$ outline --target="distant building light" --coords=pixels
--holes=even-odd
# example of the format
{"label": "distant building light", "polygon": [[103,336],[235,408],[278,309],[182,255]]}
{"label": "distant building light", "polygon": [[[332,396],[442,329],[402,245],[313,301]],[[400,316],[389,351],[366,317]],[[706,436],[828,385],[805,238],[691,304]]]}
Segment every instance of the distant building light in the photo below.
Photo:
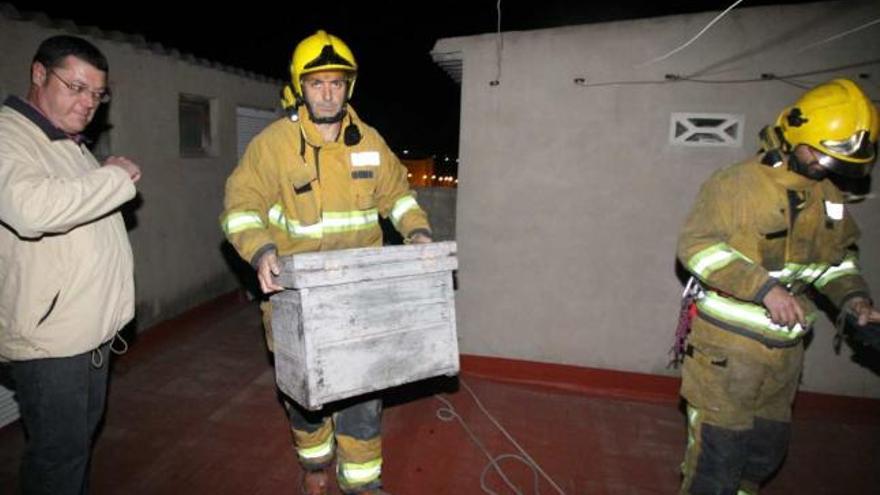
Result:
{"label": "distant building light", "polygon": [[436,175],[432,175],[431,178],[432,180],[436,180],[437,176]]}
{"label": "distant building light", "polygon": [[408,173],[408,178],[412,178],[412,173]]}
{"label": "distant building light", "polygon": [[402,149],[402,154],[407,155],[409,152],[409,150],[405,149],[403,151]]}
{"label": "distant building light", "polygon": [[427,175],[423,175],[422,178],[424,180],[425,180],[429,177]]}

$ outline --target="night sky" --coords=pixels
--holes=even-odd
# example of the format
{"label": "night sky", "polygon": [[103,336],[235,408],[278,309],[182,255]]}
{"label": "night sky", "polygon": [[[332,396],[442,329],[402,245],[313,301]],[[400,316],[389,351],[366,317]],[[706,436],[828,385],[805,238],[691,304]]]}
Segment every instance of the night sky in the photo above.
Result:
{"label": "night sky", "polygon": [[[432,3],[413,1],[375,1],[341,2],[313,1],[285,2],[290,7],[267,6],[260,2],[232,2],[233,8],[215,9],[207,6],[192,12],[193,6],[185,3],[117,2],[111,4],[86,2],[51,3],[37,2],[10,2],[20,12],[43,12],[53,18],[73,20],[78,24],[143,35],[147,40],[204,58],[243,68],[279,79],[287,79],[291,52],[298,41],[322,28],[348,42],[358,60],[360,72],[352,103],[364,119],[380,131],[395,151],[408,149],[423,155],[456,156],[458,147],[459,86],[432,61],[429,52],[438,38],[495,32],[497,23],[496,0],[451,0]],[[643,1],[617,0],[601,4],[579,0],[544,0],[537,2],[515,2],[507,0],[501,3],[501,30],[521,30],[683,13],[725,10],[734,0]],[[804,3],[804,0],[745,0],[739,7],[786,3]],[[177,12],[181,5],[186,5],[186,13]]]}

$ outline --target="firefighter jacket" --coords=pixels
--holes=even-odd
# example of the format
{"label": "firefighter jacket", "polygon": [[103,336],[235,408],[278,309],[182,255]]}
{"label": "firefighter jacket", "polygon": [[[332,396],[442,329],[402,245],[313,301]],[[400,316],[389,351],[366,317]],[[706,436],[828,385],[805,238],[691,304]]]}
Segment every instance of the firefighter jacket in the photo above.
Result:
{"label": "firefighter jacket", "polygon": [[126,171],[114,166],[101,166],[87,149],[57,128],[40,112],[23,100],[10,96],[0,111],[0,361],[67,357],[91,351],[112,338],[135,315],[134,268],[131,248],[122,216],[116,209],[136,196],[136,190]]}
{"label": "firefighter jacket", "polygon": [[[417,203],[408,185],[407,170],[390,150],[378,132],[361,121],[350,106],[342,123],[342,131],[336,142],[324,142],[316,126],[311,122],[304,104],[294,117],[278,120],[259,133],[248,146],[240,162],[227,180],[225,195],[225,210],[220,219],[225,234],[241,256],[255,266],[266,251],[275,250],[279,255],[362,247],[381,246],[383,238],[378,215],[390,219],[395,228],[407,239],[419,231],[430,234],[427,216]],[[356,126],[360,135],[359,142],[347,144],[344,136],[348,126]]]}
{"label": "firefighter jacket", "polygon": [[797,344],[811,328],[798,325],[791,329],[773,323],[762,303],[764,297],[774,285],[783,285],[796,297],[811,324],[817,318],[816,310],[804,292],[810,287],[817,289],[839,307],[855,296],[868,296],[868,288],[859,271],[855,244],[859,235],[858,228],[844,205],[841,192],[828,180],[815,181],[790,171],[783,166],[775,167],[764,164],[759,157],[718,171],[703,186],[679,238],[678,257],[691,273],[699,279],[705,289],[697,301],[698,317],[717,327],[756,339],[769,346],[788,346]]}

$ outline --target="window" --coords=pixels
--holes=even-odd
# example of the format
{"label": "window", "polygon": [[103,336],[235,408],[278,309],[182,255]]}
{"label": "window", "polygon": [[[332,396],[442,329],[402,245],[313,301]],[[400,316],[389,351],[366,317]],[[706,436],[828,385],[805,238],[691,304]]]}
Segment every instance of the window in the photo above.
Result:
{"label": "window", "polygon": [[216,143],[216,133],[215,129],[216,121],[214,117],[215,101],[204,97],[181,94],[179,100],[179,128],[180,154],[184,157],[198,157],[215,155]]}
{"label": "window", "polygon": [[711,147],[724,146],[722,147],[738,147],[742,145],[742,131],[744,123],[744,116],[732,114],[688,113],[673,113],[671,117],[670,134],[670,143],[675,145]]}
{"label": "window", "polygon": [[241,158],[248,144],[257,134],[274,121],[278,119],[279,115],[275,112],[260,109],[238,106],[236,110],[237,144],[238,154],[238,158]]}

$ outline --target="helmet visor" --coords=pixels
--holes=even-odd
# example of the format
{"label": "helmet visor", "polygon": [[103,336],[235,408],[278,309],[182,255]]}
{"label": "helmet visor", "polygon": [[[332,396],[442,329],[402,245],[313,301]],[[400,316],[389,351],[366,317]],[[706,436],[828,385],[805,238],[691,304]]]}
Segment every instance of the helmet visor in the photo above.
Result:
{"label": "helmet visor", "polygon": [[850,138],[843,140],[824,140],[820,141],[821,146],[829,152],[838,156],[850,158],[854,161],[865,162],[873,162],[876,154],[875,143],[872,143],[868,132],[863,130],[853,134]]}
{"label": "helmet visor", "polygon": [[[863,162],[861,161],[856,162],[839,159],[814,150],[816,156],[816,160],[819,165],[830,172],[846,177],[853,178],[859,178],[866,177],[871,171],[874,162],[872,153],[871,160]],[[871,148],[873,153],[873,145]]]}

